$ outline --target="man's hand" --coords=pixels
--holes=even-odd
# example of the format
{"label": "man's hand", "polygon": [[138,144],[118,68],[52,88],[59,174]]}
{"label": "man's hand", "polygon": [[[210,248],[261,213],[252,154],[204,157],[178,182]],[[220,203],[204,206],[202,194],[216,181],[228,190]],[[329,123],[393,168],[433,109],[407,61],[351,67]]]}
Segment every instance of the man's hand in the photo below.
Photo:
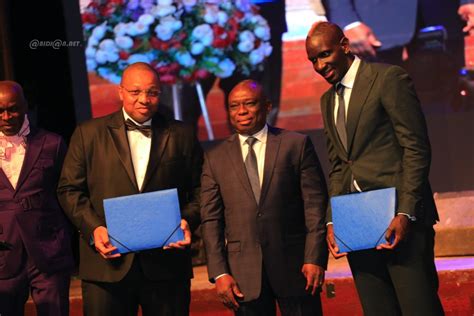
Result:
{"label": "man's hand", "polygon": [[109,238],[107,228],[103,226],[100,226],[94,229],[93,233],[94,243],[96,251],[105,259],[109,259],[116,258],[121,256],[121,254],[119,253],[112,254],[117,248],[111,244]]}
{"label": "man's hand", "polygon": [[375,48],[380,47],[382,44],[377,38],[370,27],[363,23],[344,31],[345,36],[349,39],[350,46],[351,52],[357,55],[362,58],[372,57],[376,57],[376,52]]}
{"label": "man's hand", "polygon": [[474,35],[474,4],[470,3],[471,4],[465,4],[460,6],[458,10],[458,13],[463,20],[467,22],[465,27],[463,28],[463,32],[469,33],[469,35]]}
{"label": "man's hand", "polygon": [[221,302],[228,308],[235,311],[239,308],[239,305],[235,298],[235,296],[242,298],[244,297],[234,279],[231,275],[226,274],[219,277],[216,281],[216,286],[217,294]]}
{"label": "man's hand", "polygon": [[341,258],[347,255],[347,253],[339,253],[339,249],[336,242],[334,232],[333,224],[328,224],[327,227],[327,235],[326,239],[328,246],[329,249],[334,258],[337,259]]}
{"label": "man's hand", "polygon": [[307,283],[305,289],[307,291],[311,290],[311,295],[315,295],[316,291],[319,289],[321,289],[324,282],[324,277],[325,273],[323,268],[317,265],[313,264],[304,264],[302,268],[302,272],[305,277],[307,281]]}
{"label": "man's hand", "polygon": [[399,214],[394,217],[389,226],[385,235],[386,243],[378,245],[377,248],[379,250],[384,249],[393,250],[399,243],[407,238],[410,228],[410,221],[408,217],[404,215]]}
{"label": "man's hand", "polygon": [[164,249],[168,249],[172,248],[179,249],[186,249],[184,248],[191,245],[191,233],[190,228],[186,220],[182,219],[181,222],[181,227],[180,227],[183,231],[184,235],[184,239],[174,243],[172,243],[162,248]]}

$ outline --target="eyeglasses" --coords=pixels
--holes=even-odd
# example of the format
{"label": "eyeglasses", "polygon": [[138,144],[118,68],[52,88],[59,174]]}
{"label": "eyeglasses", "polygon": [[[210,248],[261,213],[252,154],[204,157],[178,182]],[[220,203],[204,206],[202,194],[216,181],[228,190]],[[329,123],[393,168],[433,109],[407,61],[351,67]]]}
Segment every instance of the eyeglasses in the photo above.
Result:
{"label": "eyeglasses", "polygon": [[160,90],[153,89],[145,90],[141,90],[137,89],[133,90],[129,90],[122,86],[120,86],[132,96],[135,97],[139,97],[141,93],[145,93],[146,96],[151,98],[155,98],[160,96],[161,92]]}

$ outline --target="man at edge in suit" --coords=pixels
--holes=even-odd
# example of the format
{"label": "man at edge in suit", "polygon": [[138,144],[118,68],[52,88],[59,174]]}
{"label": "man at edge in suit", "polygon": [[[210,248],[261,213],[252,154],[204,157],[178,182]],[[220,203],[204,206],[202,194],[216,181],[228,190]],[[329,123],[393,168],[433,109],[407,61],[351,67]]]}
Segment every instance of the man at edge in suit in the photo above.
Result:
{"label": "man at edge in suit", "polygon": [[[401,67],[362,61],[351,53],[348,39],[337,25],[326,22],[313,24],[306,40],[306,51],[315,71],[333,86],[320,99],[330,163],[329,184],[330,196],[390,187],[397,187],[397,212],[387,230],[385,237],[387,241],[376,249],[348,253],[348,259],[365,315],[443,315],[443,310],[437,293],[438,279],[434,261],[434,234],[433,225],[439,220],[428,179],[431,155],[425,120],[411,79]],[[327,240],[330,251],[336,259],[347,254],[340,254],[335,238],[329,210]]]}
{"label": "man at edge in suit", "polygon": [[[73,134],[62,172],[58,189],[59,199],[67,214],[81,233],[79,274],[81,278],[85,315],[136,315],[139,304],[144,315],[189,315],[190,279],[192,275],[191,257],[188,247],[191,241],[191,231],[199,225],[199,186],[202,161],[202,151],[191,127],[176,121],[168,121],[156,114],[160,91],[159,76],[153,68],[145,63],[135,63],[125,69],[118,92],[123,104],[122,109],[110,115],[86,122],[78,126]],[[103,199],[160,190],[178,188],[182,219],[181,228],[184,232],[185,239],[162,249],[157,249],[120,255],[110,242],[104,217]],[[137,213],[141,210],[129,210]]]}
{"label": "man at edge in suit", "polygon": [[38,316],[52,315],[65,316],[69,315],[69,293],[70,275],[74,267],[74,262],[71,250],[71,230],[69,224],[60,207],[56,195],[57,182],[66,151],[66,147],[60,136],[31,126],[27,115],[28,105],[20,85],[12,81],[0,81],[0,240],[5,241],[11,249],[0,252],[0,314],[7,316],[19,316],[24,314],[24,306],[28,298],[30,289]]}
{"label": "man at edge in suit", "polygon": [[275,300],[278,302],[282,315],[322,315],[319,293],[324,280],[324,273],[327,263],[327,248],[325,242],[325,214],[327,203],[327,192],[324,177],[314,147],[307,136],[266,125],[266,117],[271,109],[271,104],[265,96],[261,85],[251,80],[245,80],[236,85],[230,93],[228,110],[231,124],[237,133],[207,153],[203,169],[201,203],[202,233],[207,255],[209,279],[216,284],[217,294],[225,306],[235,311],[236,315],[275,315]]}

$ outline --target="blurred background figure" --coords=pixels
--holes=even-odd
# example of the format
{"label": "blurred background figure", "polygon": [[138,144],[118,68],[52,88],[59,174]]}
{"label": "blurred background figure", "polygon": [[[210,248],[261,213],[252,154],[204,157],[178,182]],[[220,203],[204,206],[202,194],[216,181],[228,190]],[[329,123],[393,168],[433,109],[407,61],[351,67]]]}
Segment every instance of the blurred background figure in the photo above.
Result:
{"label": "blurred background figure", "polygon": [[437,113],[458,110],[460,105],[458,86],[459,71],[464,65],[464,39],[463,32],[472,32],[474,25],[474,0],[420,0],[416,1],[408,0],[358,0],[352,1],[322,0],[328,20],[339,25],[344,31],[351,44],[351,51],[363,59],[370,61],[378,61],[404,66],[412,76],[422,103],[426,111]]}

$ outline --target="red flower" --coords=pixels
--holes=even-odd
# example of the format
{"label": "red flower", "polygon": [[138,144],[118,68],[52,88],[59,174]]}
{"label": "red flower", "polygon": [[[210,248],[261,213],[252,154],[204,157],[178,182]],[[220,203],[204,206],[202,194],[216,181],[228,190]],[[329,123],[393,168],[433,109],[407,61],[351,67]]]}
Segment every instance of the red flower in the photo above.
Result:
{"label": "red flower", "polygon": [[166,84],[175,84],[177,81],[177,77],[174,75],[169,74],[165,74],[165,75],[160,76],[160,79],[161,83]]}
{"label": "red flower", "polygon": [[198,69],[193,73],[193,77],[197,79],[206,79],[210,74],[207,70],[203,69]]}
{"label": "red flower", "polygon": [[87,13],[83,13],[81,17],[82,19],[82,23],[84,24],[88,23],[92,24],[96,24],[98,20],[97,16],[95,14],[89,13],[85,12]]}
{"label": "red flower", "polygon": [[119,53],[119,58],[123,60],[127,60],[129,57],[130,55],[131,54],[125,51],[121,50]]}
{"label": "red flower", "polygon": [[162,42],[158,39],[156,37],[152,37],[149,42],[150,42],[150,44],[154,49],[161,50],[161,48]]}
{"label": "red flower", "polygon": [[240,20],[241,19],[246,15],[241,11],[240,10],[236,10],[234,14],[235,17]]}

